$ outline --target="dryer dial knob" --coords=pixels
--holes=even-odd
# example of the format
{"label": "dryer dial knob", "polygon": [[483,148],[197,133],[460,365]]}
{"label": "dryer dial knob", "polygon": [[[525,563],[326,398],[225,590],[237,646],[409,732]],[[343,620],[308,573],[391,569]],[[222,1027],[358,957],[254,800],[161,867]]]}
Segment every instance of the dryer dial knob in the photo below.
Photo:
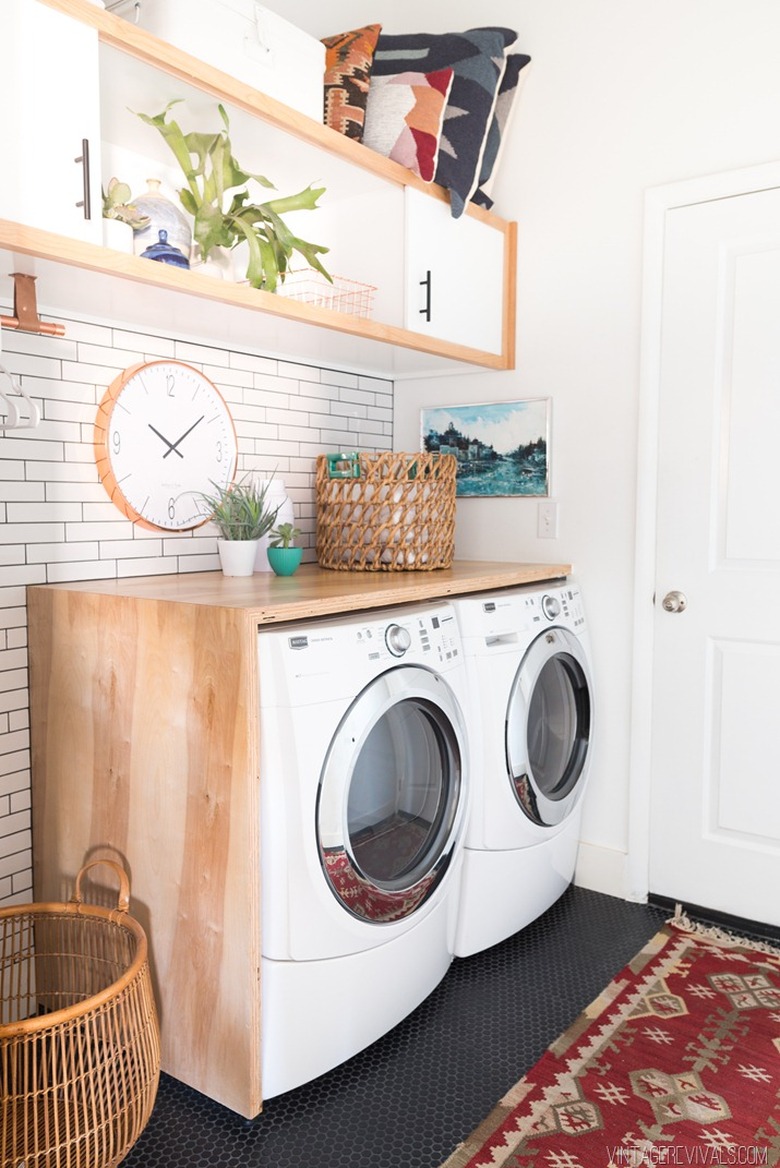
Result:
{"label": "dryer dial knob", "polygon": [[558,617],[561,611],[561,606],[557,597],[549,595],[545,595],[542,600],[542,607],[545,615],[548,619],[553,620]]}
{"label": "dryer dial knob", "polygon": [[385,634],[385,640],[388,648],[391,653],[396,656],[402,656],[410,647],[412,638],[408,630],[404,627],[397,624],[392,624],[387,627]]}

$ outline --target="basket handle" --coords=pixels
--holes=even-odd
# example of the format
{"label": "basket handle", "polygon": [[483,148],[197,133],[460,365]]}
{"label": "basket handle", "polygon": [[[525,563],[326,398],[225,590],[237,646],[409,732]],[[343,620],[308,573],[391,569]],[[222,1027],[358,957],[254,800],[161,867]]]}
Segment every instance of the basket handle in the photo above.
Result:
{"label": "basket handle", "polygon": [[125,870],[119,863],[108,859],[96,859],[84,865],[77,874],[73,893],[70,899],[71,904],[81,904],[83,900],[81,889],[82,878],[92,869],[101,865],[105,865],[113,869],[119,880],[119,887],[117,901],[117,910],[126,914],[129,910],[130,890],[129,879]]}

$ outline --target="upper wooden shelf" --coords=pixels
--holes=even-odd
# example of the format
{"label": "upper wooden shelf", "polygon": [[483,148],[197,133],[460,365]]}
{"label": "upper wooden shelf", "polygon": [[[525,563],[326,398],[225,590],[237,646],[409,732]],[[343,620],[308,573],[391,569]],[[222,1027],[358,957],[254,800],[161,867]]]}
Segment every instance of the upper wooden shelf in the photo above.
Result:
{"label": "upper wooden shelf", "polygon": [[[269,355],[396,378],[475,369],[505,370],[514,367],[516,226],[472,205],[466,214],[505,233],[503,352],[493,353],[378,320],[359,318],[174,268],[0,218],[0,250],[6,252],[4,276],[20,270],[37,277],[37,298],[42,313],[83,315],[143,328],[165,327],[186,339],[211,339],[235,346],[260,346]],[[356,167],[382,189],[412,187],[441,202],[447,199],[442,189],[422,182],[408,169],[315,121],[86,0],[40,0],[44,4],[96,29],[100,44],[124,68],[141,68],[164,74],[263,123],[269,133],[294,139],[340,166]]]}

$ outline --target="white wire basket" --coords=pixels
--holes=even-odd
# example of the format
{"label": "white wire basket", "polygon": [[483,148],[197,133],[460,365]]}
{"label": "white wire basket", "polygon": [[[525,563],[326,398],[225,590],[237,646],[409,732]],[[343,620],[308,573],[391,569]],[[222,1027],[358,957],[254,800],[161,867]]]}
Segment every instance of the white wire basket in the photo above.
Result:
{"label": "white wire basket", "polygon": [[328,282],[320,273],[313,270],[289,271],[284,281],[277,284],[277,294],[296,301],[369,320],[372,314],[374,293],[378,290],[374,286],[333,274],[333,283]]}

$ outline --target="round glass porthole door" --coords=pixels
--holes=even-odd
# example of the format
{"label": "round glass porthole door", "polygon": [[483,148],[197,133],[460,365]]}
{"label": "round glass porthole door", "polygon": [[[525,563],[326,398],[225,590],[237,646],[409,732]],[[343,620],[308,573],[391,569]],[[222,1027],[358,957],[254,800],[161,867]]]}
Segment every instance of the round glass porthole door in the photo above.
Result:
{"label": "round glass porthole door", "polygon": [[331,890],[354,916],[383,924],[404,918],[420,907],[442,881],[461,833],[464,809],[464,745],[460,709],[452,691],[441,676],[421,666],[403,666],[388,671],[363,690],[350,707],[333,738],[321,776],[317,804],[317,831],[321,863]]}
{"label": "round glass porthole door", "polygon": [[590,744],[592,717],[591,689],[587,660],[579,639],[564,629],[552,627],[535,639],[525,655],[515,678],[507,708],[506,731],[506,756],[509,779],[518,804],[530,819],[542,826],[556,826],[569,814],[582,794]]}

